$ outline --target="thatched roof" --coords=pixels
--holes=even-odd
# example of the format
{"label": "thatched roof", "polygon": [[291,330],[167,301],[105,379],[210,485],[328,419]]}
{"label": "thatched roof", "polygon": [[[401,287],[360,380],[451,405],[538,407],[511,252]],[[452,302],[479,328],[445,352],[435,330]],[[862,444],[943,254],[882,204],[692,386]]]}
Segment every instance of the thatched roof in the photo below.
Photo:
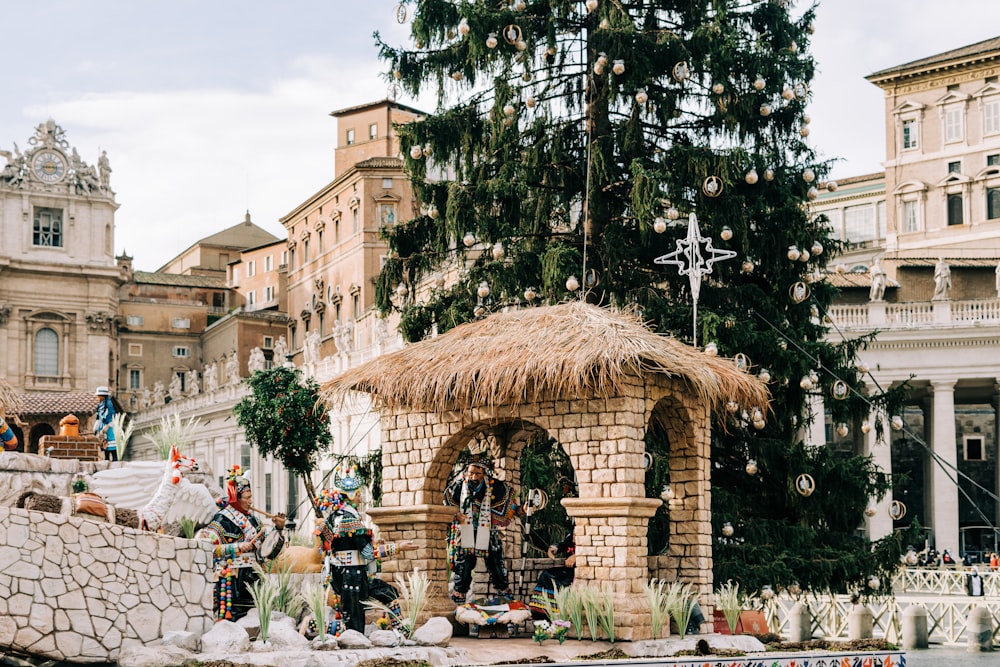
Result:
{"label": "thatched roof", "polygon": [[531,308],[492,315],[482,320],[461,325],[434,339],[428,339],[374,359],[324,383],[321,394],[328,404],[340,403],[352,391],[368,392],[379,407],[407,407],[436,412],[476,406],[522,405],[548,397],[560,400],[617,395],[626,379],[650,372],[684,380],[696,396],[716,408],[733,399],[744,406],[766,407],[770,399],[765,385],[753,376],[738,370],[731,360],[713,357],[680,342],[651,332],[637,317],[579,302]]}
{"label": "thatched roof", "polygon": [[21,407],[21,400],[13,387],[7,382],[5,378],[0,378],[0,417],[8,416],[12,417],[20,413]]}

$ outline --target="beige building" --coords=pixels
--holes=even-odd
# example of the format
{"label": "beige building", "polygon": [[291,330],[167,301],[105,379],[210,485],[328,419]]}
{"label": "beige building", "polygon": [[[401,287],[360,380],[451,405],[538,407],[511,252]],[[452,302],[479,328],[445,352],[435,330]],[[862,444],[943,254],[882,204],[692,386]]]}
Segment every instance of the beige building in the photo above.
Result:
{"label": "beige building", "polygon": [[119,315],[118,291],[123,279],[114,258],[115,211],[119,208],[109,182],[110,170],[106,154],[99,156],[95,167],[85,162],[70,143],[63,128],[50,119],[38,125],[33,135],[10,149],[0,150],[7,163],[0,168],[0,350],[0,374],[23,395],[22,424],[13,424],[20,441],[34,452],[41,436],[55,433],[61,416],[74,412],[84,424],[96,409],[95,386],[114,384],[119,356],[116,333]]}
{"label": "beige building", "polygon": [[852,244],[832,280],[843,289],[839,303],[831,310],[832,336],[855,336],[879,330],[878,338],[861,357],[870,370],[871,390],[908,381],[913,388],[902,431],[890,431],[891,447],[876,441],[874,428],[866,434],[854,423],[847,438],[835,434],[834,424],[813,440],[847,441],[871,453],[884,470],[892,470],[897,483],[893,496],[876,507],[867,527],[875,538],[918,519],[936,548],[975,555],[998,549],[995,527],[1000,520],[997,411],[1000,388],[1000,85],[1000,37],[875,72],[867,79],[885,91],[886,172],[841,181],[835,190],[825,189],[813,209],[828,216],[837,236]]}

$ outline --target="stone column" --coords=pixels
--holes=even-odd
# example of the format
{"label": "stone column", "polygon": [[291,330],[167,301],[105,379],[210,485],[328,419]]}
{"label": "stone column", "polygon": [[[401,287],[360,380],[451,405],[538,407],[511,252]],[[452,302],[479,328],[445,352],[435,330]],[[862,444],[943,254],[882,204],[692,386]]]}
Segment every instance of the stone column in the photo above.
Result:
{"label": "stone column", "polygon": [[418,567],[428,578],[431,586],[425,616],[452,616],[455,606],[448,597],[448,584],[450,573],[448,568],[447,537],[449,526],[455,515],[455,508],[441,505],[414,505],[410,506],[386,506],[368,509],[367,513],[380,530],[382,539],[388,542],[408,540],[419,546],[416,551],[398,554],[396,558],[385,560],[382,565],[383,579],[392,584],[397,573],[404,577]]}
{"label": "stone column", "polygon": [[[661,504],[661,500],[642,497],[606,497],[602,498],[564,498],[562,502],[569,516],[574,520],[576,551],[575,581],[583,585],[595,586],[598,581],[613,582],[611,589],[615,594],[615,638],[625,640],[647,639],[652,637],[650,617],[643,586],[649,577],[647,534],[649,520]],[[706,567],[711,568],[711,560],[707,559]]]}
{"label": "stone column", "polygon": [[[871,428],[867,434],[863,434],[864,454],[872,456],[873,461],[882,472],[891,475],[892,471],[891,440],[893,431],[889,428],[885,430],[883,442],[878,442],[873,422],[874,414],[868,418]],[[891,489],[883,499],[872,505],[875,511],[874,515],[867,518],[868,537],[876,541],[893,533],[893,522],[889,511],[893,498]],[[874,384],[866,387],[869,395],[875,390]]]}
{"label": "stone column", "polygon": [[958,514],[958,491],[956,486],[957,454],[954,408],[954,394],[955,380],[934,380],[930,383],[933,391],[932,404],[931,447],[937,460],[931,462],[930,488],[928,496],[932,502],[931,515],[936,547],[939,552],[948,549],[952,554],[957,556],[959,547]]}
{"label": "stone column", "polygon": [[[827,445],[826,430],[826,424],[825,403],[822,394],[810,394],[807,398],[808,409],[813,417],[813,421],[804,435],[806,444],[816,447]],[[832,428],[836,429],[836,423],[834,423]]]}

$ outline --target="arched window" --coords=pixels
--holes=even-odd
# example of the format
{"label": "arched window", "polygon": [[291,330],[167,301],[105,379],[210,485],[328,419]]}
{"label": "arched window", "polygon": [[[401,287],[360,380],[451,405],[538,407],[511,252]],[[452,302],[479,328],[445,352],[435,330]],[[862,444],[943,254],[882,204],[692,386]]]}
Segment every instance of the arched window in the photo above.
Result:
{"label": "arched window", "polygon": [[58,336],[54,330],[46,327],[38,330],[35,335],[34,348],[34,375],[39,376],[53,377],[58,376],[59,360],[59,341]]}

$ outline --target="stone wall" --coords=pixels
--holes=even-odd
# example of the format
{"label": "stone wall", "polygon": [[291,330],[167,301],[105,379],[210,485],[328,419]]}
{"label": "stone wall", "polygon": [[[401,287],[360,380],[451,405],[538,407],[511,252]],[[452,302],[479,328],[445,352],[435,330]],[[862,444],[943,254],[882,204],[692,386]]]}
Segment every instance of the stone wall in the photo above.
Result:
{"label": "stone wall", "polygon": [[139,531],[77,517],[0,507],[0,644],[0,650],[8,649],[75,663],[104,663],[115,660],[126,639],[149,643],[170,630],[185,630],[200,634],[213,626],[210,552],[196,541]]}

